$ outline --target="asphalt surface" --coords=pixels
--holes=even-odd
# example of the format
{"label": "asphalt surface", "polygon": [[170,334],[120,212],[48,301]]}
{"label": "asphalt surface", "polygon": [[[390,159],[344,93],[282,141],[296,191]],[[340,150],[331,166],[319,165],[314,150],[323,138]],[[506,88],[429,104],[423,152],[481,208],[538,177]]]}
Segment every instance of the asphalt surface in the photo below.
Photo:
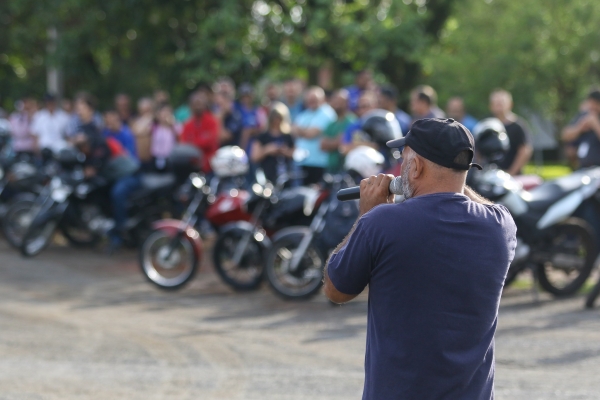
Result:
{"label": "asphalt surface", "polygon": [[[111,258],[97,252],[53,247],[34,260],[24,259],[1,243],[0,251],[0,399],[278,399],[361,399],[367,302],[365,294],[346,306],[331,306],[322,295],[308,302],[285,302],[274,296],[266,286],[254,293],[234,293],[221,283],[207,265],[191,285],[178,292],[162,292],[146,282],[137,267],[135,253],[127,252]],[[501,399],[600,399],[600,310],[584,311],[582,298],[555,301],[544,295],[535,303],[530,291],[513,289],[506,292],[502,303],[496,345],[496,398]]]}

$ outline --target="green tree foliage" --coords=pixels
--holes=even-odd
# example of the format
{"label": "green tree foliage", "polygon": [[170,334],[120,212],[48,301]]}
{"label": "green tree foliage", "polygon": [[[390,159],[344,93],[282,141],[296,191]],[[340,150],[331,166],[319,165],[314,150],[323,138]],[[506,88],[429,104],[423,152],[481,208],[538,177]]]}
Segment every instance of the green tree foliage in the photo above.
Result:
{"label": "green tree foliage", "polygon": [[[350,72],[370,66],[383,74],[380,78],[390,80],[406,91],[420,78],[420,61],[418,57],[436,38],[451,10],[454,0],[222,0],[130,0],[110,1],[84,0],[3,0],[0,4],[0,98],[5,106],[28,92],[40,96],[45,90],[46,66],[57,65],[63,71],[65,94],[71,95],[78,90],[88,90],[96,94],[106,106],[115,92],[123,91],[138,96],[159,88],[168,89],[178,101],[197,84],[210,81],[221,75],[230,75],[237,81],[252,81],[266,75],[284,77],[300,74],[315,83],[318,69],[324,65],[331,65],[336,83],[346,82]],[[55,26],[59,34],[57,50],[51,57],[47,52],[47,30]]]}
{"label": "green tree foliage", "polygon": [[487,112],[487,101],[490,91],[501,86],[513,92],[517,107],[542,112],[560,126],[574,113],[591,85],[598,82],[600,62],[600,29],[600,2],[591,0],[530,0],[526,1],[508,0],[467,0],[458,3],[453,16],[447,20],[441,33],[439,43],[428,48],[422,58],[426,79],[437,88],[443,101],[454,95],[463,95],[468,105],[475,114],[483,117]]}

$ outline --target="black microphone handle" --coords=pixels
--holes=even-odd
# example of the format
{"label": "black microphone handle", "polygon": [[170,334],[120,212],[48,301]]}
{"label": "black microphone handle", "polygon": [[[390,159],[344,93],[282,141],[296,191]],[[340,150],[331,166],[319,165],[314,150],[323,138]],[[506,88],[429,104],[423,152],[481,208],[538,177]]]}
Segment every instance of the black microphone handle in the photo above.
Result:
{"label": "black microphone handle", "polygon": [[340,201],[345,201],[356,200],[360,198],[360,186],[355,186],[357,187],[352,187],[344,189],[339,190],[337,193],[337,199]]}
{"label": "black microphone handle", "polygon": [[[353,187],[339,190],[337,193],[337,200],[342,201],[356,200],[360,198],[360,186],[355,186],[357,187]],[[390,194],[402,194],[402,189],[401,176],[396,177],[390,182],[389,189]]]}

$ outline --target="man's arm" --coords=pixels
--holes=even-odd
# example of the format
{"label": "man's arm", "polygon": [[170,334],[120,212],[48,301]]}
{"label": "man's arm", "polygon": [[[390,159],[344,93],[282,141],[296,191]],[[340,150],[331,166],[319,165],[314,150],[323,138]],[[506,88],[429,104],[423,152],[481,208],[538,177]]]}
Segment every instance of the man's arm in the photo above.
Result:
{"label": "man's arm", "polygon": [[[358,296],[366,286],[370,279],[372,248],[369,244],[371,233],[365,232],[365,222],[361,217],[377,205],[389,203],[393,195],[389,195],[389,184],[394,176],[380,174],[363,180],[360,185],[361,195],[359,206],[360,217],[343,241],[338,245],[326,263],[324,271],[324,292],[331,301],[339,304],[347,302]],[[329,276],[329,266],[334,265],[336,281],[349,289],[350,294],[336,288]]]}
{"label": "man's arm", "polygon": [[339,253],[339,252],[347,243],[351,236],[354,232],[359,221],[356,221],[349,233],[338,246],[337,246],[328,259],[325,265],[324,272],[324,292],[327,298],[328,298],[333,302],[339,304],[345,303],[350,301],[358,296],[358,294],[346,294],[339,291],[330,280],[328,272],[328,266],[332,256]]}
{"label": "man's arm", "polygon": [[507,172],[511,175],[517,175],[527,163],[531,158],[533,151],[533,147],[529,144],[524,144],[519,147],[516,155],[514,160]]}

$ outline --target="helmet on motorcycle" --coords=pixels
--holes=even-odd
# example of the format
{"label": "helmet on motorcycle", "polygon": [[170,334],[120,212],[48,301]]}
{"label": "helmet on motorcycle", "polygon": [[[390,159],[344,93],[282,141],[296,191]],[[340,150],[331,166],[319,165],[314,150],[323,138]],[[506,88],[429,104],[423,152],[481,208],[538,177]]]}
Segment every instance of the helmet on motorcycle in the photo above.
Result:
{"label": "helmet on motorcycle", "polygon": [[487,161],[494,163],[500,161],[505,155],[508,152],[510,143],[504,125],[499,119],[493,118],[488,118],[479,122],[475,127],[473,131],[473,135],[475,139],[475,148],[478,154]]}
{"label": "helmet on motorcycle", "polygon": [[363,178],[378,174],[382,169],[385,159],[383,155],[379,151],[367,146],[358,146],[347,154],[344,164],[344,168],[348,171],[353,171],[359,174]]}
{"label": "helmet on motorcycle", "polygon": [[218,150],[210,161],[211,167],[217,177],[223,178],[226,177],[232,177],[244,175],[248,172],[249,167],[248,158],[244,150],[237,146],[225,146]]}
{"label": "helmet on motorcycle", "polygon": [[403,135],[399,123],[394,114],[388,111],[380,109],[376,109],[366,113],[361,119],[361,130],[365,135],[369,141],[376,143],[384,147],[388,141],[401,138]]}

